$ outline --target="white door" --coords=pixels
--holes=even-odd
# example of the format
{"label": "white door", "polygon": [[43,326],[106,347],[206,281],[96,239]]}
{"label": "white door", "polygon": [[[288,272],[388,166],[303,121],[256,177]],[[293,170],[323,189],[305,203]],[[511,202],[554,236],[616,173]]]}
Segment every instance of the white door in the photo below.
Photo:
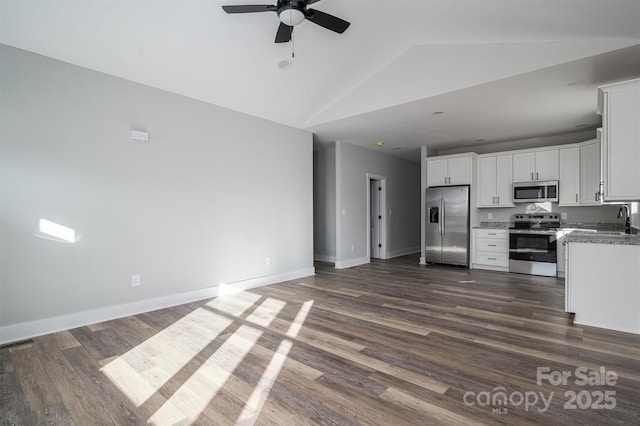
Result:
{"label": "white door", "polygon": [[599,197],[596,196],[600,189],[600,183],[601,151],[600,143],[596,141],[595,143],[585,145],[580,147],[580,204],[587,205],[585,204],[600,205]]}
{"label": "white door", "polygon": [[532,152],[525,153],[513,154],[513,182],[527,182],[535,180],[534,170],[535,160],[535,154]]}
{"label": "white door", "polygon": [[559,149],[559,168],[560,176],[559,183],[560,187],[559,196],[559,204],[566,205],[575,204],[579,204],[580,198],[579,190],[580,170],[580,149],[577,147],[573,148]]}
{"label": "white door", "polygon": [[427,159],[427,186],[440,186],[448,184],[448,174],[447,159]]}
{"label": "white door", "polygon": [[381,226],[383,210],[381,204],[382,199],[381,195],[382,187],[380,180],[370,180],[370,246],[370,258],[381,258],[382,246],[381,248],[382,240],[381,236],[382,230],[382,226]]}
{"label": "white door", "polygon": [[551,150],[537,151],[535,154],[535,180],[541,181],[558,180],[559,176],[559,153],[557,149]]}
{"label": "white door", "polygon": [[496,203],[496,174],[497,170],[496,165],[496,156],[491,156],[489,157],[481,157],[478,161],[478,185],[479,189],[478,202],[478,206],[483,207],[493,207]]}
{"label": "white door", "polygon": [[472,158],[469,155],[464,157],[450,158],[447,165],[448,177],[448,185],[470,185],[471,183]]}
{"label": "white door", "polygon": [[513,155],[502,155],[496,157],[496,205],[503,206],[513,206],[513,196],[512,192],[513,174]]}

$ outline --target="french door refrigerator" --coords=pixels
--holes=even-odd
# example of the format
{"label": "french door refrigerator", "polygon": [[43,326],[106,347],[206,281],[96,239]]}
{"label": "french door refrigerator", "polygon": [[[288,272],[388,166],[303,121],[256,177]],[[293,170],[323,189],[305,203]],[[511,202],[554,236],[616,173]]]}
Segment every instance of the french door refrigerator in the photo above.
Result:
{"label": "french door refrigerator", "polygon": [[470,234],[469,219],[469,186],[448,186],[446,187],[435,187],[426,189],[426,209],[427,215],[426,222],[426,248],[425,257],[427,263],[438,263],[469,267],[469,238]]}

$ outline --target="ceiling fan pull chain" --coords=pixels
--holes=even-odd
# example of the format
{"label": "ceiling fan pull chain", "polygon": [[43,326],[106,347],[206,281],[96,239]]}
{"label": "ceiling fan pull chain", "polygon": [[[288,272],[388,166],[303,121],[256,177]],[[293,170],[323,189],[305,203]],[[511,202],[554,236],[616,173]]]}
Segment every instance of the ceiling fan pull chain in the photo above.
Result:
{"label": "ceiling fan pull chain", "polygon": [[291,55],[292,61],[295,57],[295,48],[293,32],[293,27],[291,27],[291,46],[292,48]]}

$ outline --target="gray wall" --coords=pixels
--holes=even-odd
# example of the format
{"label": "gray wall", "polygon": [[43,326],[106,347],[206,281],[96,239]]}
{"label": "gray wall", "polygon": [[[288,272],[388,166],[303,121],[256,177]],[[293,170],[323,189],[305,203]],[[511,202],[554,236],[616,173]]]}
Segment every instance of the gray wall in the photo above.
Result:
{"label": "gray wall", "polygon": [[337,230],[336,243],[336,266],[347,266],[364,262],[369,255],[367,244],[367,201],[368,183],[366,179],[367,173],[387,177],[387,235],[386,256],[391,257],[401,254],[420,251],[420,164],[357,146],[340,140],[336,145],[336,179],[337,185],[336,226]]}
{"label": "gray wall", "polygon": [[321,143],[314,143],[314,259],[322,261],[335,262],[336,258],[336,152],[335,143],[319,144]]}
{"label": "gray wall", "polygon": [[[1,134],[0,327],[218,286],[220,282],[228,283],[313,269],[312,182],[312,134],[5,46],[0,46]],[[81,237],[74,245],[38,237],[38,219],[45,218],[75,229]],[[150,131],[150,143],[131,141],[131,128]],[[141,274],[142,286],[131,287],[131,274]],[[266,265],[266,256],[271,256],[272,265]]]}

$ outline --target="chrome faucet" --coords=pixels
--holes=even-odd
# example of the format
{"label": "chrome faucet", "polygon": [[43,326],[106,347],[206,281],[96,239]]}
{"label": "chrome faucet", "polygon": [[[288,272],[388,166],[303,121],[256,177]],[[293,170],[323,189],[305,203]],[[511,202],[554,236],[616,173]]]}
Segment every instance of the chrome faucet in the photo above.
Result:
{"label": "chrome faucet", "polygon": [[625,219],[625,231],[626,235],[631,233],[630,225],[629,210],[629,206],[625,204],[620,207],[618,214],[618,218],[621,218],[624,213]]}

